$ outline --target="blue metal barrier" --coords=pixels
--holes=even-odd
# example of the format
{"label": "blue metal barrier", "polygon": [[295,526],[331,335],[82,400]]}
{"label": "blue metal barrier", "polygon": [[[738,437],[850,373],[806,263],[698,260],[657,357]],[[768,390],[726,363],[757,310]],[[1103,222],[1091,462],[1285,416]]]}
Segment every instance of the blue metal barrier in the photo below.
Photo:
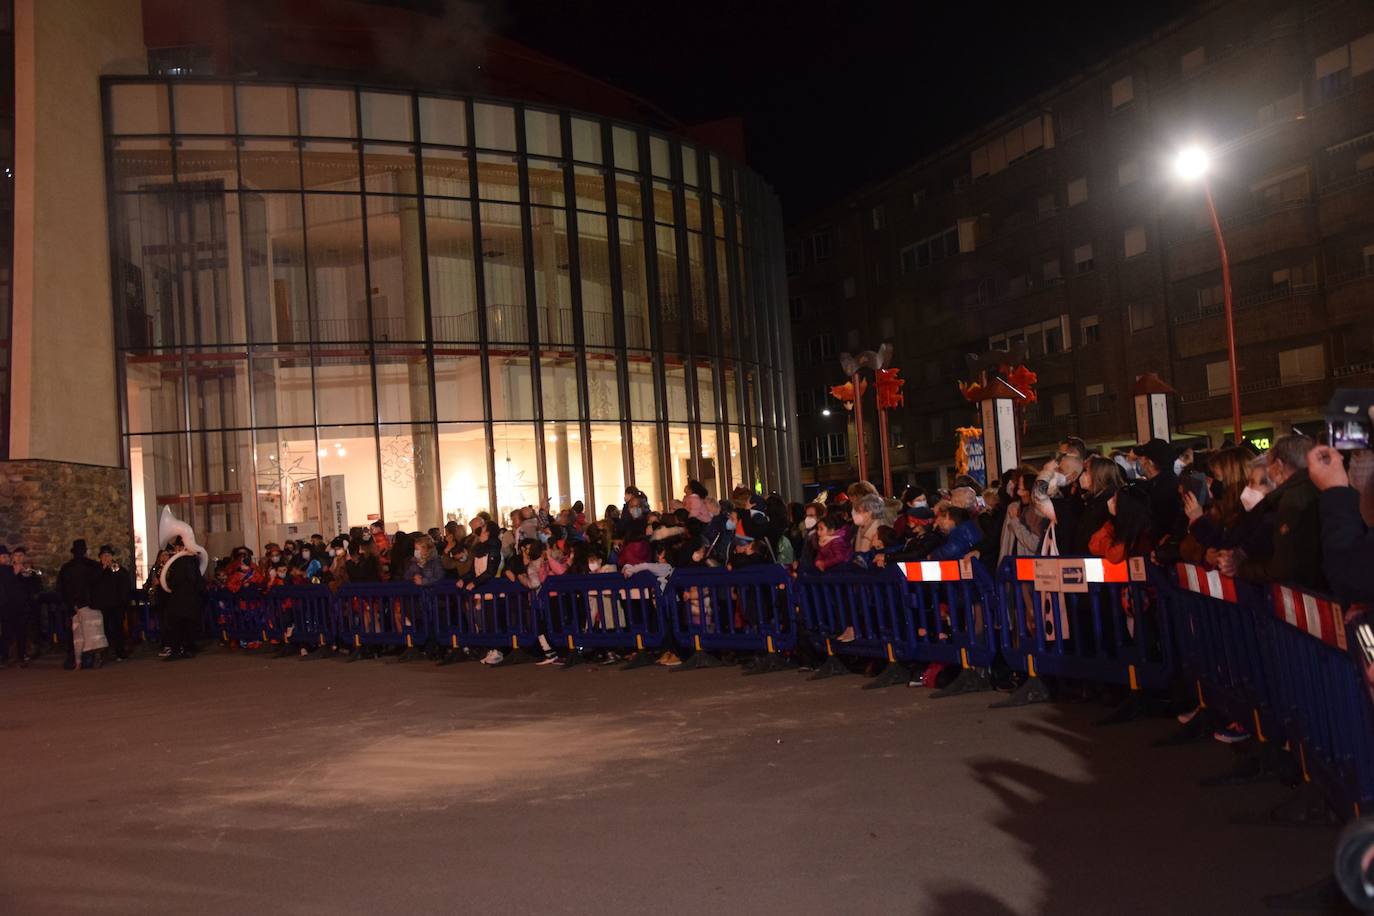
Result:
{"label": "blue metal barrier", "polygon": [[1152,585],[1142,565],[1133,577],[1126,563],[1114,563],[1095,557],[1006,558],[999,567],[997,582],[1002,617],[1001,650],[1010,667],[1033,678],[1045,674],[1128,686],[1132,691],[1166,687],[1173,673],[1173,654],[1169,636],[1169,616],[1160,610],[1158,582]]}
{"label": "blue metal barrier", "polygon": [[792,596],[792,580],[786,569],[780,565],[768,564],[732,571],[719,568],[695,567],[677,570],[669,577],[664,595],[668,620],[677,642],[698,652],[723,651],[746,651],[772,654],[789,650],[795,645],[798,627]]}
{"label": "blue metal barrier", "polygon": [[890,662],[915,660],[915,647],[918,641],[917,624],[908,612],[905,595],[906,579],[896,567],[883,570],[837,570],[799,575],[795,589],[807,630],[827,657],[839,654],[886,659]]}
{"label": "blue metal barrier", "polygon": [[283,642],[305,648],[325,647],[334,639],[334,597],[326,585],[300,585],[276,588],[267,593],[282,633]]}
{"label": "blue metal barrier", "polygon": [[1267,590],[1190,564],[1177,564],[1173,571],[1173,586],[1166,594],[1186,672],[1196,687],[1200,704],[1250,728],[1258,741],[1277,745],[1285,741],[1298,756],[1304,779],[1316,782],[1337,810],[1356,814],[1374,809],[1374,706],[1360,661],[1350,654],[1343,609],[1334,598],[1282,585]]}
{"label": "blue metal barrier", "polygon": [[570,650],[582,648],[607,648],[633,651],[661,647],[668,628],[663,597],[657,577],[651,573],[643,571],[628,578],[616,573],[556,576],[545,580],[534,599],[548,628],[548,637],[555,646],[565,646]]}
{"label": "blue metal barrier", "polygon": [[452,583],[433,586],[433,634],[439,644],[451,648],[480,648],[513,649],[536,645],[543,630],[531,591],[524,586],[502,578],[494,578],[472,590],[458,588]]}
{"label": "blue metal barrier", "polygon": [[350,583],[339,588],[335,594],[333,619],[336,638],[345,638],[352,646],[413,648],[422,645],[430,639],[433,631],[431,590],[408,583]]}

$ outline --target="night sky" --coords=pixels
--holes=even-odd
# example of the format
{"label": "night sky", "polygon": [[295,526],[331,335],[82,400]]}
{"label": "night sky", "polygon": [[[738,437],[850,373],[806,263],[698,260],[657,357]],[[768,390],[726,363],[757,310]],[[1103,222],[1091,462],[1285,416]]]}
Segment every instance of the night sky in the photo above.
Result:
{"label": "night sky", "polygon": [[803,215],[892,172],[1137,39],[1196,5],[1199,0],[1165,0],[1125,5],[1086,0],[1006,5],[961,2],[868,4],[801,0],[787,5],[699,0],[667,4],[606,0],[588,4],[542,0],[502,0],[490,15],[496,31],[649,99],[690,124],[736,114],[745,118],[750,164],[774,185],[789,216]]}

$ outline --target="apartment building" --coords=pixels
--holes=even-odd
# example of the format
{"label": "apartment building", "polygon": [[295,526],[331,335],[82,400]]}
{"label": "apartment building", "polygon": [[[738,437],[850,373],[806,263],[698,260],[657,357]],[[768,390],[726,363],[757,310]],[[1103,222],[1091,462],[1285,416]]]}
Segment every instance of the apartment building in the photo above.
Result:
{"label": "apartment building", "polygon": [[[843,381],[837,353],[892,343],[906,382],[906,406],[890,415],[892,464],[896,481],[944,482],[952,471],[956,428],[977,423],[956,382],[969,378],[964,356],[1026,343],[1030,367],[1039,374],[1038,401],[1026,410],[1022,453],[1038,456],[1070,432],[1104,447],[1134,440],[1133,384],[1140,374],[1155,371],[1179,392],[1172,400],[1175,438],[1198,437],[1217,445],[1230,435],[1231,399],[1218,250],[1200,186],[1180,181],[1171,167],[1178,149],[1197,142],[1213,152],[1210,181],[1231,263],[1239,387],[1246,435],[1257,441],[1316,424],[1336,387],[1374,387],[1374,4],[1357,0],[1314,3],[1227,0],[1211,3],[896,174],[789,228],[789,304],[793,327],[803,482],[841,481],[854,474],[854,424],[826,389]],[[878,475],[872,448],[868,475]]]}

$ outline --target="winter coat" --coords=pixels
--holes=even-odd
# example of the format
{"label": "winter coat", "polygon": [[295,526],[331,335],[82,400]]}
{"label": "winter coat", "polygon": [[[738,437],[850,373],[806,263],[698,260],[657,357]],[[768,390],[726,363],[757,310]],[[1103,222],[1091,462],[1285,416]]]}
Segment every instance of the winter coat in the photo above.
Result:
{"label": "winter coat", "polygon": [[948,533],[944,543],[930,552],[926,558],[932,560],[945,560],[960,559],[978,547],[983,537],[982,530],[975,520],[971,519],[960,523]]}
{"label": "winter coat", "polygon": [[97,583],[101,572],[101,567],[98,562],[88,557],[73,557],[60,568],[57,579],[56,588],[68,610],[92,606]]}
{"label": "winter coat", "polygon": [[445,578],[442,562],[436,552],[431,552],[427,560],[422,563],[413,557],[408,564],[405,575],[405,581],[412,584],[416,576],[420,577],[420,585],[427,586],[440,581]]}
{"label": "winter coat", "polygon": [[199,560],[195,555],[183,554],[172,561],[165,574],[168,590],[164,610],[169,619],[185,621],[195,621],[200,618],[204,603],[204,580],[199,567]]}
{"label": "winter coat", "polygon": [[1324,590],[1327,584],[1322,561],[1322,535],[1318,505],[1319,493],[1304,469],[1295,473],[1258,504],[1272,520],[1272,538],[1268,545],[1258,546],[1256,554],[1248,554],[1237,570],[1239,577],[1266,583],[1276,582]]}
{"label": "winter coat", "polygon": [[1326,577],[1336,595],[1349,602],[1374,602],[1374,533],[1364,524],[1360,511],[1360,493],[1352,487],[1331,487],[1319,495],[1319,507],[1323,557]]}
{"label": "winter coat", "polygon": [[107,569],[102,567],[93,589],[92,606],[103,611],[122,611],[128,607],[134,585],[132,577],[127,569]]}
{"label": "winter coat", "polygon": [[818,543],[815,560],[816,569],[820,571],[827,571],[849,563],[854,555],[850,538],[850,529],[846,527],[835,533],[828,543]]}

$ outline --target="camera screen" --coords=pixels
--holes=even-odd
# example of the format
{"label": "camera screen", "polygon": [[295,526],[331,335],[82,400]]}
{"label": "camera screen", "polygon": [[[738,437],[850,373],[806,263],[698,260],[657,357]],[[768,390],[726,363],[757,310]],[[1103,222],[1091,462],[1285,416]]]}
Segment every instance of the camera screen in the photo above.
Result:
{"label": "camera screen", "polygon": [[1368,424],[1357,420],[1332,421],[1328,425],[1330,446],[1338,450],[1350,450],[1365,449],[1370,447],[1370,428]]}

